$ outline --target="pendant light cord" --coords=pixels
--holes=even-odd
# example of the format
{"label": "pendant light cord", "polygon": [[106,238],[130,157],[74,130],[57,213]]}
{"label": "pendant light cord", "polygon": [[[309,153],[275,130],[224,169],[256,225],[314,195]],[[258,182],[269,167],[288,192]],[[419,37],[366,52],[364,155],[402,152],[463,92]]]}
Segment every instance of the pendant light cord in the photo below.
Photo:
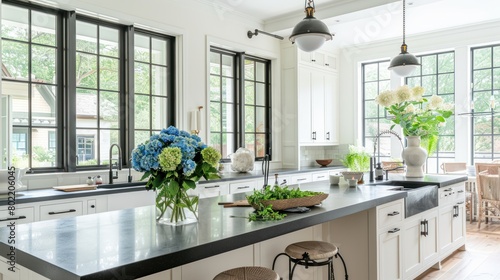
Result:
{"label": "pendant light cord", "polygon": [[405,5],[406,7],[405,3],[405,0],[403,0],[403,46],[405,43]]}

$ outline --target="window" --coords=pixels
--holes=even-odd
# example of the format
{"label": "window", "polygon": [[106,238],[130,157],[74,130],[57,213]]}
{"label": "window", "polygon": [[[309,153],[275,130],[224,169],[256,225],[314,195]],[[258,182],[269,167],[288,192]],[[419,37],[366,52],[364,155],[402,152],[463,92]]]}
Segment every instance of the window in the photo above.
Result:
{"label": "window", "polygon": [[472,90],[471,94],[473,103],[472,108],[475,114],[472,119],[472,162],[477,162],[492,161],[490,160],[500,159],[500,117],[498,114],[494,115],[490,114],[494,109],[500,100],[500,45],[494,45],[475,48],[471,48],[472,68]]}
{"label": "window", "polygon": [[210,59],[210,144],[221,152],[223,160],[240,147],[245,147],[253,151],[256,159],[261,159],[267,154],[271,155],[270,142],[271,137],[270,120],[271,113],[270,96],[270,61],[216,48],[211,48]]}
{"label": "window", "polygon": [[173,107],[169,107],[168,99],[171,97],[173,85],[172,81],[168,79],[169,66],[171,58],[168,55],[173,47],[171,41],[163,37],[156,36],[145,32],[136,32],[134,39],[134,95],[135,117],[135,143],[141,143],[147,140],[152,133],[158,132],[163,128],[167,127],[168,116],[173,117]]}
{"label": "window", "polygon": [[[362,74],[363,79],[362,83],[363,105],[363,145],[367,148],[373,147],[375,138],[381,131],[390,129],[392,124],[386,116],[385,110],[375,102],[375,97],[380,93],[386,90],[390,90],[390,71],[387,69],[389,65],[389,60],[366,63],[362,64]],[[381,162],[382,160],[391,158],[391,142],[390,134],[383,134],[380,138],[377,144],[377,155],[376,162]],[[400,158],[400,156],[392,156],[394,158]]]}
{"label": "window", "polygon": [[[455,104],[455,56],[454,51],[417,56],[422,65],[410,76],[406,77],[406,84],[411,87],[418,86],[422,86],[425,90],[424,97],[430,97],[433,95],[437,95],[443,98],[445,103]],[[427,173],[437,173],[441,172],[440,165],[444,162],[454,161],[455,157],[455,117],[452,116],[446,120],[445,126],[441,128],[437,145],[435,152],[428,157],[425,167]]]}
{"label": "window", "polygon": [[[57,151],[49,151],[48,133],[57,133],[60,124],[58,116],[60,103],[61,89],[59,82],[61,74],[58,64],[62,58],[61,40],[58,31],[60,27],[60,17],[56,12],[49,9],[39,10],[22,6],[6,5],[2,4],[2,94],[8,97],[2,101],[7,103],[5,108],[11,112],[12,128],[13,133],[10,140],[13,150],[9,156],[12,164],[18,167],[61,167],[61,154]],[[7,150],[5,145],[2,150]],[[58,141],[57,135],[54,141]]]}
{"label": "window", "polygon": [[115,143],[121,145],[123,162],[126,166],[131,151],[139,141],[143,141],[152,133],[174,123],[174,78],[173,63],[175,38],[169,36],[79,15],[74,13],[40,6],[20,1],[4,0],[2,4],[2,96],[0,105],[2,109],[2,135],[8,135],[2,138],[0,152],[7,160],[1,162],[3,169],[8,163],[20,167],[28,167],[44,171],[74,171],[78,169],[104,167],[109,163],[109,147]]}

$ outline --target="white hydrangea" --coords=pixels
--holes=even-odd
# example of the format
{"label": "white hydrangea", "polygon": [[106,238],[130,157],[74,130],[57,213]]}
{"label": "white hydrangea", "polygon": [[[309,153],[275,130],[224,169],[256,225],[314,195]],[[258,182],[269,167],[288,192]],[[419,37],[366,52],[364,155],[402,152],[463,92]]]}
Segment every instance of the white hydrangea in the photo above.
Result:
{"label": "white hydrangea", "polygon": [[407,85],[405,85],[400,87],[396,90],[397,102],[397,103],[401,103],[407,101],[409,101],[413,99],[412,91],[410,89]]}
{"label": "white hydrangea", "polygon": [[415,107],[413,104],[411,104],[407,106],[405,110],[405,113],[415,113],[416,108]]}
{"label": "white hydrangea", "polygon": [[430,98],[430,99],[427,105],[427,108],[430,110],[435,110],[441,108],[441,107],[443,104],[443,100],[440,96],[434,95]]}
{"label": "white hydrangea", "polygon": [[382,92],[375,98],[375,102],[380,105],[384,107],[389,107],[397,103],[396,97],[391,91],[387,90]]}
{"label": "white hydrangea", "polygon": [[417,86],[412,89],[412,100],[420,102],[421,101],[423,97],[423,92],[424,94],[425,90],[424,88],[420,86]]}

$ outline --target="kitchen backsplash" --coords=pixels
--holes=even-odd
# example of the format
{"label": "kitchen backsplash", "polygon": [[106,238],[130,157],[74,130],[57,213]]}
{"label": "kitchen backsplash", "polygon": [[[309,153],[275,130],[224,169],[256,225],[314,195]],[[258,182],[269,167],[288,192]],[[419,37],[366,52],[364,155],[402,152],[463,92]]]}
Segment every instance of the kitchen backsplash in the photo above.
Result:
{"label": "kitchen backsplash", "polygon": [[340,165],[342,164],[340,160],[348,151],[349,145],[345,145],[331,146],[302,146],[300,149],[300,166],[304,166],[308,167],[319,166],[316,162],[317,159],[333,159],[331,165]]}

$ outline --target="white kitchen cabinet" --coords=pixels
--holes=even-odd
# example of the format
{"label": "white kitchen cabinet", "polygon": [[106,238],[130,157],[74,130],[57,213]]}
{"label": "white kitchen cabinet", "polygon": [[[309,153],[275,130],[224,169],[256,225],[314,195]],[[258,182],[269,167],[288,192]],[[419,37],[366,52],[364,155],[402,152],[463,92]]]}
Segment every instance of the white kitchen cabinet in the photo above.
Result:
{"label": "white kitchen cabinet", "polygon": [[15,222],[15,224],[19,224],[28,223],[35,221],[35,218],[34,207],[18,207],[18,205],[16,205],[13,215],[10,214],[12,214],[10,210],[8,210],[10,206],[3,206],[0,211],[0,226],[3,227],[11,223],[11,222]]}
{"label": "white kitchen cabinet", "polygon": [[312,182],[312,174],[310,173],[299,173],[301,174],[293,175],[292,175],[290,184],[294,185],[295,184],[299,184]]}
{"label": "white kitchen cabinet", "polygon": [[454,251],[465,245],[465,224],[466,220],[465,209],[465,183],[459,183],[439,189],[439,230],[439,235],[440,259],[443,259],[448,256]]}
{"label": "white kitchen cabinet", "polygon": [[259,187],[257,184],[257,180],[251,180],[247,181],[240,181],[232,183],[229,184],[229,193],[232,194],[239,193],[252,192],[256,189],[259,189],[263,186]]}
{"label": "white kitchen cabinet", "polygon": [[39,220],[41,221],[53,219],[57,219],[67,217],[71,217],[83,215],[83,200],[64,200],[64,202],[59,201],[55,201],[45,204],[40,205],[39,210]]}
{"label": "white kitchen cabinet", "polygon": [[403,271],[404,279],[413,279],[431,266],[436,263],[439,256],[438,237],[438,209],[435,208],[405,219],[402,233],[403,241],[402,245],[404,254]]}
{"label": "white kitchen cabinet", "polygon": [[225,195],[229,194],[229,183],[217,182],[216,183],[212,183],[200,184],[196,185],[199,192],[200,198],[216,197],[218,196]]}
{"label": "white kitchen cabinet", "polygon": [[326,70],[337,70],[337,58],[334,54],[324,51],[305,52],[298,50],[299,56],[299,62],[304,65],[314,66]]}
{"label": "white kitchen cabinet", "polygon": [[316,172],[312,173],[312,181],[315,182],[329,180],[329,172],[327,171],[323,171],[325,172]]}
{"label": "white kitchen cabinet", "polygon": [[395,201],[376,207],[377,227],[377,249],[378,271],[377,275],[379,280],[392,279],[403,279],[402,266],[402,231],[404,219],[404,199]]}
{"label": "white kitchen cabinet", "polygon": [[155,192],[151,190],[142,190],[138,191],[119,193],[108,195],[108,211],[119,210],[123,209],[139,207],[143,206],[154,205],[155,203]]}
{"label": "white kitchen cabinet", "polygon": [[108,211],[107,201],[108,202],[107,196],[97,196],[95,197],[89,197],[85,199],[86,209],[86,213],[84,214],[91,214],[100,213]]}
{"label": "white kitchen cabinet", "polygon": [[338,135],[337,130],[338,126],[337,111],[334,106],[338,101],[338,93],[335,89],[338,83],[338,77],[336,73],[324,71],[324,70],[303,66],[298,69],[299,74],[298,95],[299,104],[298,113],[300,117],[298,120],[299,140],[300,144],[338,144]]}

